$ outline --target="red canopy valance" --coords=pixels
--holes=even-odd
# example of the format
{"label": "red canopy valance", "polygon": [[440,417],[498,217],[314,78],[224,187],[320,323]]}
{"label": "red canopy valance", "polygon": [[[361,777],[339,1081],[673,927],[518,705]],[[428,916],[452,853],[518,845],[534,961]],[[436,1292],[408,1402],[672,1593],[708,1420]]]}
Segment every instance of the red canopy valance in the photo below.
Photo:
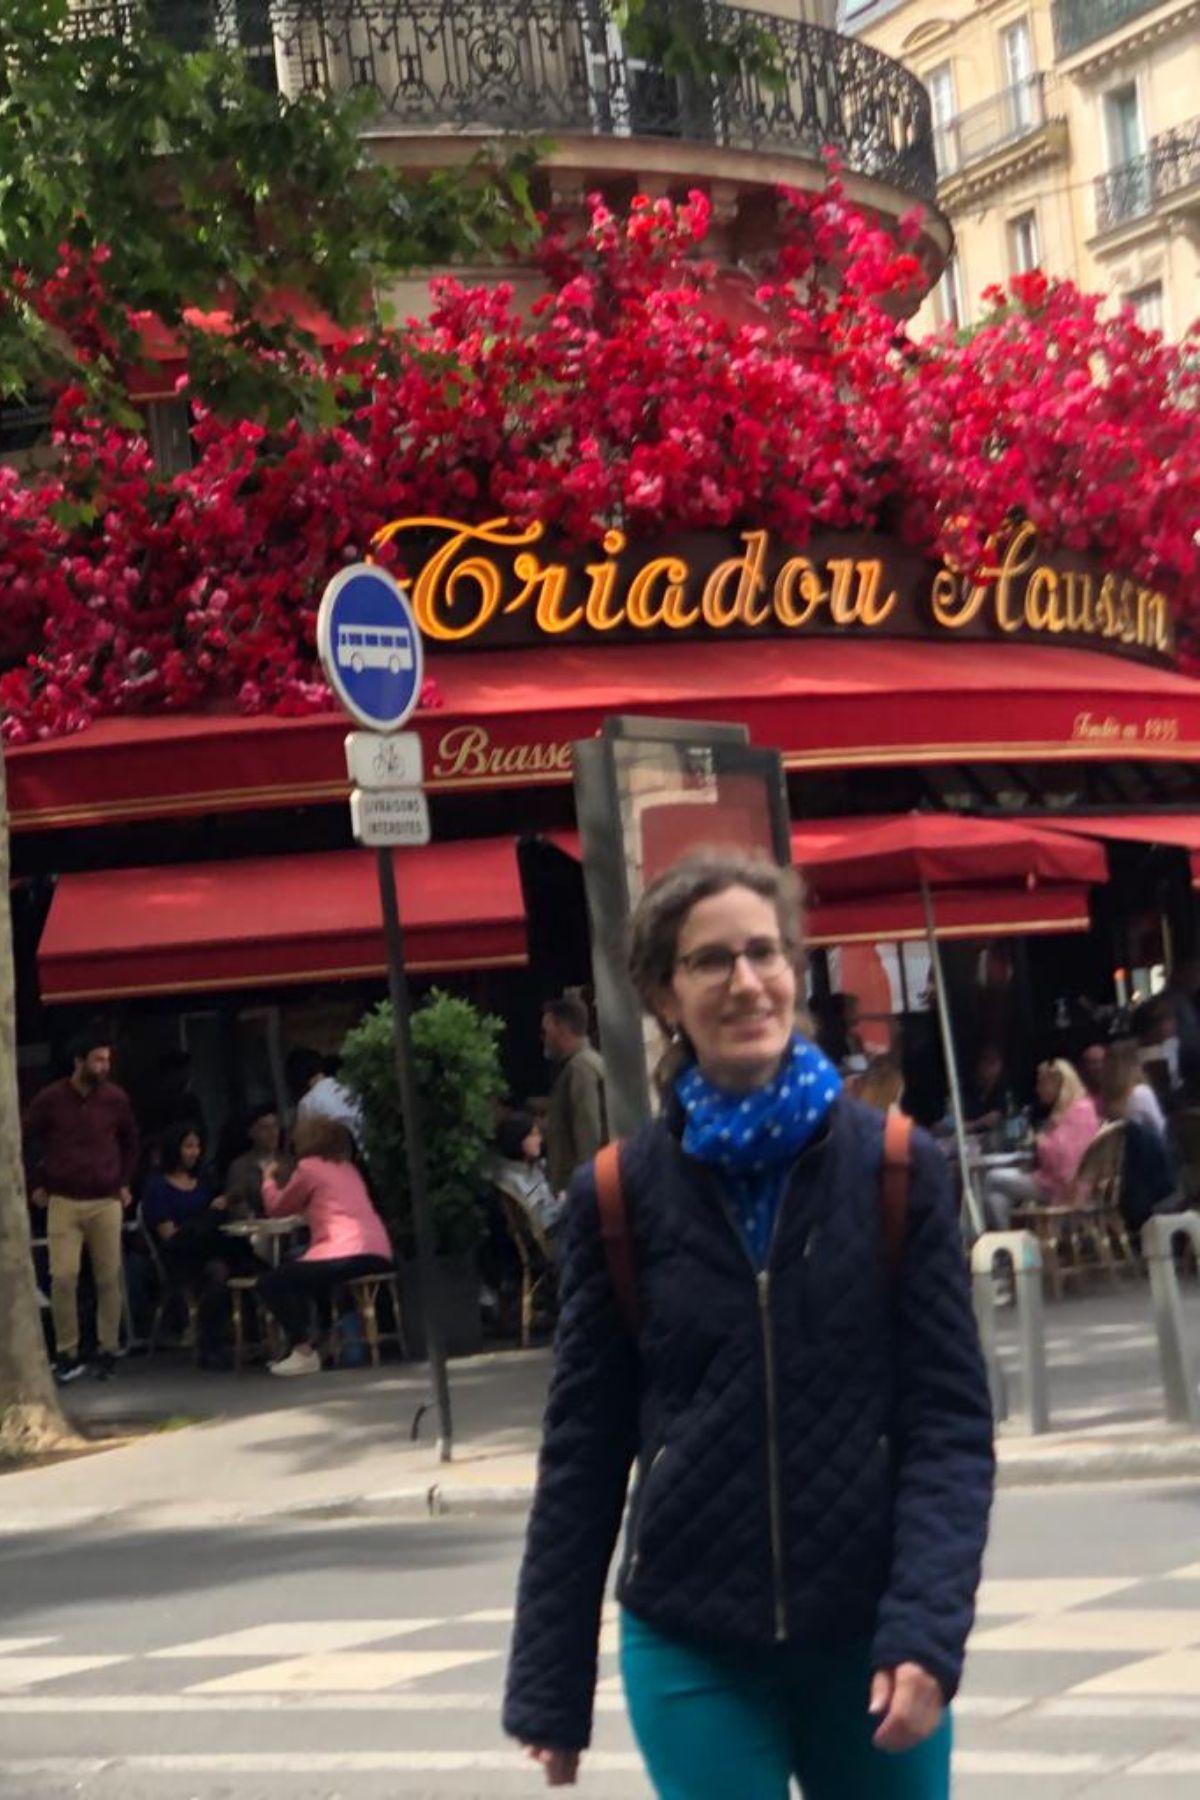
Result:
{"label": "red canopy valance", "polygon": [[[38,952],[42,997],[49,1003],[380,977],[386,968],[375,860],[367,851],[344,851],[173,867],[129,869],[65,876],[58,883]],[[445,842],[395,856],[410,969],[420,972],[522,965],[527,961],[525,917],[512,838]]]}
{"label": "red canopy valance", "polygon": [[[443,705],[416,715],[430,790],[521,789],[571,780],[571,744],[594,735],[606,716],[621,712],[744,723],[756,743],[779,747],[792,770],[969,761],[1139,758],[1200,762],[1200,682],[1169,671],[1131,666],[1101,653],[1036,646],[788,639],[767,644],[704,642],[479,652],[429,657]],[[10,802],[15,830],[305,804],[345,796],[344,719],[333,712],[309,719],[177,716],[108,719],[75,736],[8,751]]]}

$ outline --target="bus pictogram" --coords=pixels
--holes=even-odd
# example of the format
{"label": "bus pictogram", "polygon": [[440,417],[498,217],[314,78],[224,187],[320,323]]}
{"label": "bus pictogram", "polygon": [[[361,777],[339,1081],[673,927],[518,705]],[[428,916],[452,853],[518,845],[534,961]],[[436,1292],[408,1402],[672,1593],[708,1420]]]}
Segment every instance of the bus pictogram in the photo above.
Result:
{"label": "bus pictogram", "polygon": [[336,626],[336,659],[339,667],[352,669],[357,675],[368,669],[386,669],[394,675],[413,668],[412,634],[406,626],[345,625]]}

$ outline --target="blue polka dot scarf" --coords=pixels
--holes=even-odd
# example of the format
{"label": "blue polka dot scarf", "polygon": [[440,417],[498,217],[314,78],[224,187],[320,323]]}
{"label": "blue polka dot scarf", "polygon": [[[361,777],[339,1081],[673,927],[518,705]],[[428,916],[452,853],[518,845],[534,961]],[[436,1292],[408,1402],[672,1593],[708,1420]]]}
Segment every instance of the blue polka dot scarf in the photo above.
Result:
{"label": "blue polka dot scarf", "polygon": [[692,1064],[677,1077],[676,1093],[687,1117],[682,1142],[685,1153],[716,1168],[723,1177],[748,1246],[759,1267],[765,1263],[788,1170],[805,1147],[818,1135],[843,1086],[837,1070],[816,1046],[796,1034],[780,1068],[770,1083],[748,1094],[730,1093],[715,1086]]}

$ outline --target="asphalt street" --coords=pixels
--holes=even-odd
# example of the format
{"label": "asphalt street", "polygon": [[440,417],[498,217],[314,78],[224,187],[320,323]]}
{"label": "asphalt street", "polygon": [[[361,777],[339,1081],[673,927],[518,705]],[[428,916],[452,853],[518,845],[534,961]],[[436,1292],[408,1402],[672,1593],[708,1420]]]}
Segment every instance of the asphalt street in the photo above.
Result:
{"label": "asphalt street", "polygon": [[[0,1794],[7,1800],[393,1800],[536,1795],[542,1782],[501,1738],[497,1717],[521,1520],[454,1517],[407,1523],[328,1523],[186,1532],[0,1535]],[[1058,1800],[1078,1795],[1178,1800],[1200,1793],[1200,1483],[1029,1489],[1001,1495],[971,1667],[959,1708],[955,1794],[971,1800]],[[603,1800],[647,1796],[621,1707],[610,1624],[606,1626],[596,1745],[579,1792]]]}

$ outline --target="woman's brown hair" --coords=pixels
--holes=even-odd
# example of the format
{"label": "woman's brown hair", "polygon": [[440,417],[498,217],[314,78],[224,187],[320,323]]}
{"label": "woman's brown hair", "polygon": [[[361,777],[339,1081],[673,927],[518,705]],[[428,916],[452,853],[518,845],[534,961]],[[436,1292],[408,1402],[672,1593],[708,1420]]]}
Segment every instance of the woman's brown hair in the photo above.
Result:
{"label": "woman's brown hair", "polygon": [[[659,1003],[662,992],[669,985],[675,969],[680,933],[690,912],[699,903],[735,888],[744,888],[768,901],[775,908],[781,940],[790,947],[799,966],[803,935],[802,883],[797,872],[757,855],[730,849],[710,849],[694,852],[664,872],[645,891],[634,912],[629,955],[629,972],[644,1009],[661,1024]],[[687,1046],[673,1045],[655,1073],[660,1089],[668,1087],[688,1056]]]}
{"label": "woman's brown hair", "polygon": [[334,1162],[348,1162],[353,1160],[355,1147],[353,1138],[347,1127],[339,1121],[323,1114],[307,1114],[298,1119],[293,1134],[293,1151],[296,1158],[315,1157]]}
{"label": "woman's brown hair", "polygon": [[897,1059],[889,1054],[882,1054],[872,1058],[857,1090],[857,1098],[864,1104],[885,1113],[902,1102],[905,1086],[903,1072]]}

